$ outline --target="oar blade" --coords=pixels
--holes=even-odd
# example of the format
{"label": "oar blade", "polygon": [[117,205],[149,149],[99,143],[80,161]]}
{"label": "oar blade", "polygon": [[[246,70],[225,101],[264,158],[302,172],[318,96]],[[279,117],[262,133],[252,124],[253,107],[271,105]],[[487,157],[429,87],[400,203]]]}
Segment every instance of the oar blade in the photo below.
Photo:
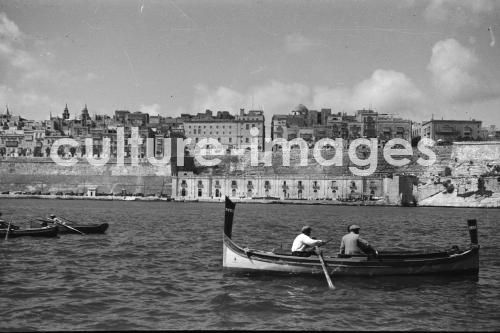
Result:
{"label": "oar blade", "polygon": [[329,273],[328,272],[322,253],[319,249],[320,248],[316,247],[316,252],[320,261],[323,271],[327,280],[328,285],[330,289],[335,289],[335,286],[334,286]]}

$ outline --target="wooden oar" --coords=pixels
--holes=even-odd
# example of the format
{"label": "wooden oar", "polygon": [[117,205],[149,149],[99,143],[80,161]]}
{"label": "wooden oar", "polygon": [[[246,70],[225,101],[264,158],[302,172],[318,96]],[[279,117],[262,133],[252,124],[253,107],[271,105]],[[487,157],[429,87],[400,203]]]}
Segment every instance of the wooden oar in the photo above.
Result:
{"label": "wooden oar", "polygon": [[10,224],[11,226],[12,218],[8,224],[7,230],[6,233],[5,240],[8,240],[8,237],[10,229]]}
{"label": "wooden oar", "polygon": [[64,217],[60,216],[59,217],[69,222],[77,224],[76,223],[78,222],[75,222]]}
{"label": "wooden oar", "polygon": [[57,224],[59,224],[67,228],[77,232],[81,234],[81,235],[85,235],[86,234],[72,227],[62,223],[54,219],[53,221]]}
{"label": "wooden oar", "polygon": [[332,281],[325,264],[322,253],[317,246],[315,249],[318,256],[320,260],[323,270],[324,273],[328,283],[329,288],[331,289],[335,289],[335,288]]}
{"label": "wooden oar", "polygon": [[328,240],[327,241],[322,243],[321,246],[322,246],[328,243],[333,240],[335,239],[333,238],[332,238]]}

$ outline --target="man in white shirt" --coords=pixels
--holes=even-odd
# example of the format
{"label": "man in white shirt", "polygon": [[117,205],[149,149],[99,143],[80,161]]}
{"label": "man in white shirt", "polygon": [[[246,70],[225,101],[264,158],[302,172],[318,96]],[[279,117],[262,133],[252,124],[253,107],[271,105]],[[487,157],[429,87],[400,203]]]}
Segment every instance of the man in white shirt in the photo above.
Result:
{"label": "man in white shirt", "polygon": [[320,246],[325,243],[321,240],[316,240],[310,237],[312,230],[311,226],[304,226],[301,231],[301,233],[295,239],[293,243],[291,251],[293,255],[298,256],[305,257],[309,257],[313,253],[316,246]]}

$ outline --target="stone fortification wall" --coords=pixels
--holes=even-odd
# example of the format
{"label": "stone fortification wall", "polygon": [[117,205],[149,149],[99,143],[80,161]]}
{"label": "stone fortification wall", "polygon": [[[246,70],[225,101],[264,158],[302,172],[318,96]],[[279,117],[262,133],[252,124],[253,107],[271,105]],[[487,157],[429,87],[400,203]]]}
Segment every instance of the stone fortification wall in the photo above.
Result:
{"label": "stone fortification wall", "polygon": [[462,176],[466,177],[470,176],[491,175],[496,173],[500,173],[500,142],[459,142],[453,144],[453,149],[451,159],[451,168],[452,166],[454,176]]}
{"label": "stone fortification wall", "polygon": [[[212,167],[203,167],[196,161],[196,166],[200,174],[219,176],[245,175],[309,175],[313,174],[318,175],[325,175],[335,177],[349,177],[354,176],[349,167],[357,167],[349,158],[348,150],[344,149],[342,153],[342,166],[333,165],[329,166],[320,165],[316,160],[311,150],[309,152],[306,166],[300,165],[301,155],[299,149],[291,149],[289,166],[285,166],[282,153],[277,151],[272,154],[271,165],[265,165],[263,152],[259,154],[259,162],[258,166],[252,166],[250,153],[248,150],[243,156],[216,156],[222,161],[219,165]],[[383,156],[383,149],[379,148],[377,152],[377,166],[373,175],[383,175],[402,172],[420,174],[424,172],[426,167],[419,166],[416,161],[423,155],[414,147],[413,155],[408,157],[411,161],[406,167],[396,167],[388,163]],[[330,150],[322,153],[322,157],[329,161],[335,154],[335,150]],[[364,159],[370,156],[368,151],[367,155],[360,155],[359,158]]]}
{"label": "stone fortification wall", "polygon": [[[419,157],[425,157],[414,147],[411,163],[403,167],[394,167],[384,159],[382,148],[378,149],[377,168],[372,177],[379,178],[394,177],[394,181],[387,181],[376,187],[382,192],[375,195],[389,197],[388,202],[411,201],[410,189],[413,185],[413,195],[419,204],[428,198],[433,198],[436,204],[436,195],[448,190],[449,184],[453,185],[453,191],[446,193],[455,193],[460,196],[466,196],[470,202],[471,193],[478,191],[478,179],[482,178],[488,195],[500,192],[500,142],[471,142],[469,143],[456,143],[451,146],[436,146],[432,148],[436,156],[436,162],[431,166],[425,167],[415,163]],[[137,166],[130,165],[130,161],[126,161],[124,167],[118,167],[113,162],[100,167],[95,167],[82,160],[72,167],[60,166],[47,159],[0,158],[0,192],[7,191],[46,192],[44,193],[66,192],[85,193],[89,187],[96,187],[98,193],[111,193],[120,194],[124,189],[127,193],[160,194],[179,195],[172,192],[171,166],[160,168],[143,161]],[[250,152],[245,152],[244,156],[217,156],[223,161],[215,167],[202,167],[197,162],[195,177],[209,176],[213,178],[223,177],[244,182],[255,177],[264,179],[296,180],[300,179],[322,181],[319,191],[326,191],[328,187],[326,180],[341,179],[359,181],[359,177],[354,176],[348,168],[353,165],[346,149],[342,152],[343,166],[320,166],[310,150],[306,166],[300,166],[300,151],[294,148],[290,155],[290,166],[284,166],[281,152],[273,153],[271,166],[264,166],[262,152],[259,157],[260,162],[258,166],[251,166]],[[396,176],[413,175],[417,177],[415,184],[406,183],[403,187]],[[323,157],[328,160],[334,155],[335,151],[324,151]],[[197,184],[192,183],[192,188],[196,189],[194,196],[198,196]],[[254,195],[264,196],[265,190],[260,190]],[[450,194],[443,194],[438,197],[447,198]],[[322,196],[333,197],[325,192]],[[277,191],[281,189],[280,185],[276,185]],[[280,196],[278,192],[272,195]],[[248,193],[246,188],[242,192]],[[403,192],[409,195],[402,196]]]}
{"label": "stone fortification wall", "polygon": [[148,163],[142,163],[137,166],[127,164],[120,166],[110,163],[99,167],[93,166],[82,160],[74,166],[61,166],[54,163],[49,159],[33,159],[12,158],[0,160],[0,191],[10,191],[35,192],[39,191],[45,193],[66,192],[85,193],[88,188],[95,187],[98,193],[112,193],[119,194],[124,190],[128,193],[159,194],[157,193],[169,194],[171,190],[171,180],[170,167],[156,167]]}
{"label": "stone fortification wall", "polygon": [[425,176],[420,177],[416,194],[419,204],[434,206],[455,206],[478,207],[500,207],[500,142],[456,142],[450,147],[437,147],[439,152],[437,162],[426,172]]}

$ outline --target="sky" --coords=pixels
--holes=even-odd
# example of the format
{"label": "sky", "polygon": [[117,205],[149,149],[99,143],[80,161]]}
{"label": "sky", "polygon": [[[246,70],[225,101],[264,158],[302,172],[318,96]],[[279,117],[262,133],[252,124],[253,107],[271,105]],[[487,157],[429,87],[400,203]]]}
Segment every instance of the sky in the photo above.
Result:
{"label": "sky", "polygon": [[479,119],[486,125],[500,126],[500,50],[500,1],[488,0],[417,0],[352,0],[346,1],[284,0],[214,1],[136,0],[43,0],[34,1],[0,0],[0,113],[4,112],[7,105],[11,113],[30,119],[47,120],[50,114],[61,115],[67,103],[72,119],[87,105],[90,114],[114,114],[115,110],[140,111],[174,117],[184,113],[225,110],[236,113],[241,109],[263,109],[268,124],[274,114],[288,114],[300,103],[311,109],[331,108],[333,112],[344,112],[351,114],[360,109],[369,109],[418,121],[437,119]]}

